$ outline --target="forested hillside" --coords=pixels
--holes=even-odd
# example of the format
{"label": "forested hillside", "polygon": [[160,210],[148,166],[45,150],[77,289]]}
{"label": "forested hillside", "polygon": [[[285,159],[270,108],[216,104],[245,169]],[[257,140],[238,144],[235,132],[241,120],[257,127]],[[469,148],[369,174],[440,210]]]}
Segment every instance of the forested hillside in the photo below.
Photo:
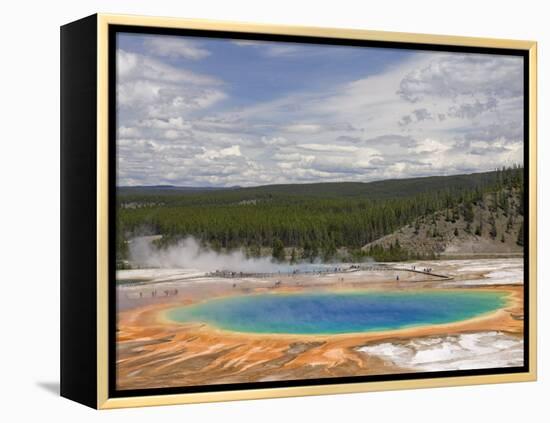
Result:
{"label": "forested hillside", "polygon": [[419,216],[414,222],[368,244],[362,249],[366,256],[372,257],[378,261],[388,261],[424,258],[477,256],[493,256],[519,254],[523,253],[524,233],[524,223],[522,194],[519,189],[503,187],[496,191],[484,193],[482,199],[460,204],[451,208],[446,208],[427,216]]}
{"label": "forested hillside", "polygon": [[[121,259],[127,256],[127,240],[137,235],[158,234],[163,236],[158,247],[169,245],[186,236],[193,236],[213,249],[228,249],[243,248],[253,257],[269,251],[279,260],[313,259],[319,257],[328,260],[339,254],[346,254],[351,260],[366,255],[364,246],[411,224],[427,230],[427,218],[440,222],[442,212],[446,221],[469,222],[471,232],[475,233],[475,215],[480,204],[495,209],[491,213],[499,220],[504,213],[522,216],[523,194],[523,167],[514,167],[485,173],[382,181],[367,183],[336,183],[263,186],[251,188],[202,189],[170,187],[125,187],[117,189],[117,256]],[[486,195],[498,193],[494,207]],[[487,230],[484,226],[480,236],[485,236]],[[382,250],[390,245],[379,244]],[[513,225],[522,220],[517,216]]]}

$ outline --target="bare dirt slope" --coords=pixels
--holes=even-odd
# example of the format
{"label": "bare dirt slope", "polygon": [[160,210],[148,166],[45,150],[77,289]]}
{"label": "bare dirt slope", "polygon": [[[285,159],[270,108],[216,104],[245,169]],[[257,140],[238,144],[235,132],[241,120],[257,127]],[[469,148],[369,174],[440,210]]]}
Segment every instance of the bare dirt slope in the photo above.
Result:
{"label": "bare dirt slope", "polygon": [[[523,216],[520,201],[521,197],[518,192],[506,192],[499,199],[498,194],[493,193],[485,194],[482,201],[473,204],[467,212],[465,206],[461,205],[453,209],[446,209],[418,219],[412,224],[401,228],[397,231],[364,246],[363,250],[367,250],[372,246],[380,246],[387,248],[397,243],[404,249],[413,254],[424,256],[434,255],[449,256],[482,255],[518,255],[523,253],[523,247],[520,232],[523,226]],[[506,206],[502,207],[503,196]]]}

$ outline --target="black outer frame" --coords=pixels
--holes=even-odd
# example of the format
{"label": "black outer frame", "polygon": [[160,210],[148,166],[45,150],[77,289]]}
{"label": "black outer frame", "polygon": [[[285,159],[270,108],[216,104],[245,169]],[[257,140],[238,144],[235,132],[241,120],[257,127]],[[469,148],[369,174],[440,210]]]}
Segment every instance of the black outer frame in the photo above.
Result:
{"label": "black outer frame", "polygon": [[97,170],[97,15],[93,15],[61,27],[61,79],[60,83],[61,109],[61,171],[60,175],[61,195],[61,234],[60,269],[61,273],[60,322],[60,392],[62,396],[97,409],[97,272],[96,268],[97,220],[96,176]]}
{"label": "black outer frame", "polygon": [[[61,302],[61,395],[97,409],[97,253],[97,214],[97,88],[97,14],[61,27],[61,34]],[[274,41],[456,52],[510,55],[524,57],[524,185],[529,188],[529,50],[453,46],[400,42],[353,40],[319,37],[262,34],[207,30],[176,29],[118,25],[109,25],[108,35],[109,145],[108,151],[109,197],[109,222],[116,222],[116,59],[116,32],[158,34]],[[109,351],[108,370],[109,398],[127,397],[299,386],[326,385],[349,383],[505,374],[529,372],[529,219],[525,218],[524,235],[524,367],[416,373],[396,375],[361,376],[269,382],[242,383],[131,390],[116,390],[116,309],[115,260],[108,256],[109,279],[108,290]],[[109,228],[109,251],[114,251],[116,229],[112,223]],[[529,189],[524,200],[525,217],[529,217]]]}

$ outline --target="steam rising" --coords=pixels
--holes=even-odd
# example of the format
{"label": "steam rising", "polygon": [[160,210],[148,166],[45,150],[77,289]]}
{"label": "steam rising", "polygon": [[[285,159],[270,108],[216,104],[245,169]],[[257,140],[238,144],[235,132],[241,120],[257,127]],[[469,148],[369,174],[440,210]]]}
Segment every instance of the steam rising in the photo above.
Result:
{"label": "steam rising", "polygon": [[140,267],[171,268],[186,268],[209,272],[219,270],[250,273],[264,273],[291,272],[295,270],[304,271],[308,270],[321,269],[326,266],[320,264],[302,263],[293,265],[275,262],[270,258],[266,257],[256,258],[247,257],[245,253],[240,250],[228,253],[220,253],[201,246],[193,237],[189,237],[172,246],[165,248],[157,248],[151,241],[153,237],[139,237],[133,239],[129,244],[130,261]]}

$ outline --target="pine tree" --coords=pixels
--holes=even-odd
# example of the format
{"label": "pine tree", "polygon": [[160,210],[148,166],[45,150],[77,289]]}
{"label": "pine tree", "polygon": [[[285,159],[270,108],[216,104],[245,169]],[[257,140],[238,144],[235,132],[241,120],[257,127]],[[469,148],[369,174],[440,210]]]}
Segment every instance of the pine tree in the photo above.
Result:
{"label": "pine tree", "polygon": [[523,221],[519,229],[516,242],[518,244],[516,245],[523,246],[524,244],[524,226]]}
{"label": "pine tree", "polygon": [[318,254],[317,246],[309,240],[305,242],[303,249],[303,258],[310,261],[310,262],[314,262]]}
{"label": "pine tree", "polygon": [[261,249],[259,245],[257,244],[253,244],[249,249],[249,255],[254,258],[259,258],[261,255]]}
{"label": "pine tree", "polygon": [[472,203],[470,202],[466,204],[464,210],[464,220],[469,223],[472,223],[474,219],[474,215]]}
{"label": "pine tree", "polygon": [[280,261],[284,261],[285,257],[284,245],[282,241],[280,239],[276,238],[273,243],[272,250],[272,255],[275,260]]}
{"label": "pine tree", "polygon": [[294,249],[293,247],[291,253],[290,262],[291,264],[295,264],[297,261],[297,255],[295,247]]}
{"label": "pine tree", "polygon": [[493,214],[491,214],[489,220],[490,227],[489,234],[493,240],[494,239],[495,239],[497,235],[497,230],[496,225],[495,218]]}
{"label": "pine tree", "polygon": [[324,246],[323,251],[323,259],[325,262],[329,261],[333,258],[337,251],[336,246],[333,239],[331,237],[326,243]]}
{"label": "pine tree", "polygon": [[514,220],[512,215],[509,215],[508,220],[507,218],[506,228],[506,232],[509,233],[513,226]]}

